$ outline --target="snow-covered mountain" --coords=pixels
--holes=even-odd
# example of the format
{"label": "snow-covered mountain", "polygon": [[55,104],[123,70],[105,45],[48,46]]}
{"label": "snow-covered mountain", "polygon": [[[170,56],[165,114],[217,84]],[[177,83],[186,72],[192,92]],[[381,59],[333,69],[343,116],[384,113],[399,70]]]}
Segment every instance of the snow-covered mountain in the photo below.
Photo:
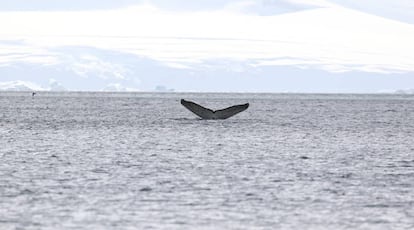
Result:
{"label": "snow-covered mountain", "polygon": [[12,81],[0,82],[0,90],[5,91],[42,91],[46,89],[44,89],[35,83],[26,81],[22,81],[18,80],[16,81]]}
{"label": "snow-covered mountain", "polygon": [[54,79],[50,79],[49,84],[49,86],[45,87],[41,86],[38,84],[32,81],[21,81],[23,80],[10,81],[0,82],[0,91],[66,91],[66,88],[61,84],[55,80]]}
{"label": "snow-covered mountain", "polygon": [[338,1],[315,0],[239,1],[226,1],[225,7],[219,9],[190,11],[181,11],[164,6],[159,8],[155,5],[147,4],[109,10],[71,11],[0,12],[0,82],[22,81],[31,82],[46,90],[137,90],[150,91],[161,85],[181,91],[193,90],[208,91],[269,91],[376,92],[385,89],[398,89],[414,84],[414,45],[414,25],[401,22],[343,7]]}
{"label": "snow-covered mountain", "polygon": [[[411,73],[382,74],[359,71],[353,71],[332,73],[328,71],[316,68],[299,68],[293,65],[260,65],[257,60],[238,60],[216,59],[193,64],[187,68],[179,68],[175,66],[171,66],[164,62],[127,53],[84,47],[71,47],[64,53],[71,58],[65,58],[62,63],[51,65],[17,63],[0,67],[0,82],[14,82],[16,78],[21,81],[35,83],[38,87],[29,88],[35,90],[56,90],[56,84],[68,90],[95,91],[155,91],[165,89],[173,89],[178,92],[183,91],[189,91],[250,92],[380,92],[384,90],[401,89],[414,84],[414,79]],[[116,77],[119,71],[94,71],[89,67],[88,71],[77,67],[87,65],[98,66],[90,62],[89,57],[84,64],[82,57],[85,53],[96,58],[100,64],[110,62],[117,70],[122,69],[122,77]]]}
{"label": "snow-covered mountain", "polygon": [[54,79],[53,78],[49,80],[49,86],[48,90],[51,91],[66,91],[67,89],[60,83]]}

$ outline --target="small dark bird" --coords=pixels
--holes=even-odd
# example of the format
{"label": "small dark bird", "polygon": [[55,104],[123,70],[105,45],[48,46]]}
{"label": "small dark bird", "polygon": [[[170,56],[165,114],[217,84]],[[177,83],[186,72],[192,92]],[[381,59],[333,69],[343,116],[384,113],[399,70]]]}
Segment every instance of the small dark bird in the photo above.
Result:
{"label": "small dark bird", "polygon": [[37,94],[35,92],[32,92],[32,97],[33,97]]}

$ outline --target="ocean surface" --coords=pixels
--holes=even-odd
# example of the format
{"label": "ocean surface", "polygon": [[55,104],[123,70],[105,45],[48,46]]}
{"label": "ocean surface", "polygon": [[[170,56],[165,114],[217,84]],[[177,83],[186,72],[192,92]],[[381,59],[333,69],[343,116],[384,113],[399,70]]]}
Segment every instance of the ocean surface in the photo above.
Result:
{"label": "ocean surface", "polygon": [[[239,94],[143,93],[56,93],[40,92],[33,98],[30,92],[0,92],[0,229],[260,229],[414,229],[414,95],[404,95]],[[214,109],[250,102],[249,109],[227,120],[200,120],[180,104],[180,98],[191,100]]]}

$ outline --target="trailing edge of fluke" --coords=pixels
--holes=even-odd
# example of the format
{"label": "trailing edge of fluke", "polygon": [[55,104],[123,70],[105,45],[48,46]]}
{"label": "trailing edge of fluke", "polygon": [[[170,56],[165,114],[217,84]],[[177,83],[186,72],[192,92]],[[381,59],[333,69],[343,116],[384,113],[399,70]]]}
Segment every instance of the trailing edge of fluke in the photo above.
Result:
{"label": "trailing edge of fluke", "polygon": [[244,104],[236,105],[223,109],[219,110],[215,110],[215,111],[208,108],[206,108],[193,102],[184,100],[185,99],[181,99],[181,104],[186,108],[195,114],[203,119],[226,119],[235,115],[245,110],[249,107],[249,103]]}

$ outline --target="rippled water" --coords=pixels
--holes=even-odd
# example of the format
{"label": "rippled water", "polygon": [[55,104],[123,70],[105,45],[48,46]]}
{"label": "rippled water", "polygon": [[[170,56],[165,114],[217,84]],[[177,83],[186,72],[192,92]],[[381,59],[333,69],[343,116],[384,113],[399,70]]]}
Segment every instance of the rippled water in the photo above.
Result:
{"label": "rippled water", "polygon": [[[0,229],[195,229],[414,229],[414,96],[392,95],[306,95],[284,94],[179,94],[39,93],[33,99],[30,93],[1,92],[0,98]],[[251,106],[248,110],[227,120],[217,121],[200,120],[178,103],[182,97],[213,108],[221,108],[235,104],[249,102]]]}

